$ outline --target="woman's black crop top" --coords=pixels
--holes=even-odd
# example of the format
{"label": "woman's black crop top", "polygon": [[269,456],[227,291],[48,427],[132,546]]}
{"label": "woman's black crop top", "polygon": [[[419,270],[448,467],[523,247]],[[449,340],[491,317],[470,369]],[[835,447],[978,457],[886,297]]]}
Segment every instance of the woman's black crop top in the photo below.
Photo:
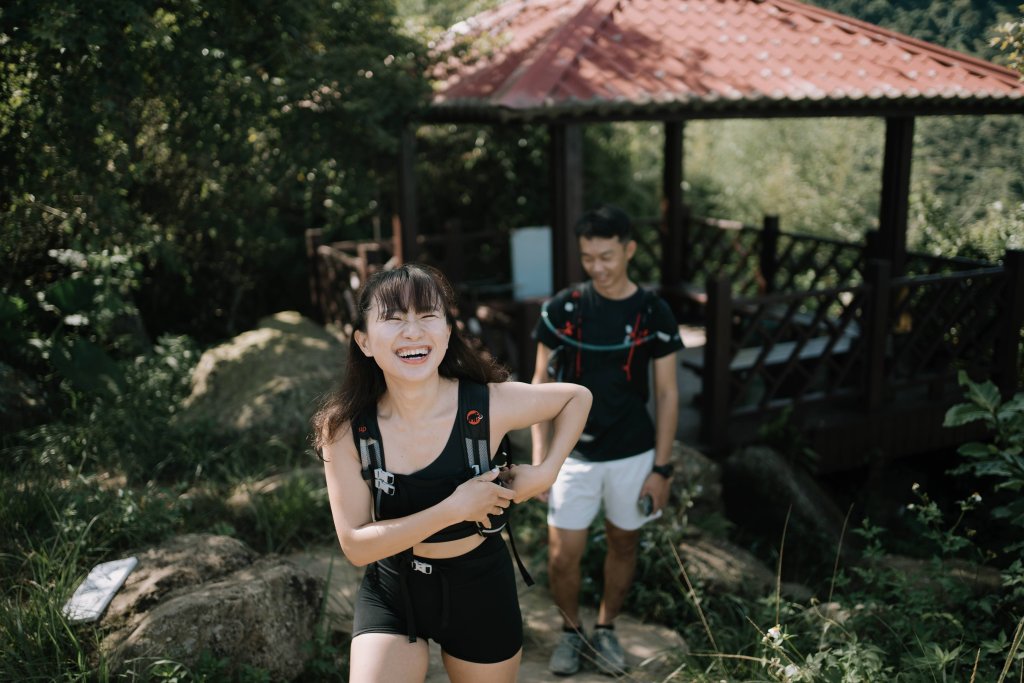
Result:
{"label": "woman's black crop top", "polygon": [[[466,463],[464,454],[458,442],[458,430],[453,428],[451,436],[439,456],[424,468],[413,474],[394,474],[395,494],[380,497],[380,519],[392,519],[404,517],[426,509],[443,501],[461,484],[476,475]],[[474,535],[478,532],[474,523],[464,521],[445,528],[430,536],[424,542],[444,542]]]}
{"label": "woman's black crop top", "polygon": [[[422,469],[412,474],[393,474],[394,494],[379,496],[378,519],[395,519],[410,515],[436,505],[452,494],[459,485],[477,475],[469,466],[460,439],[460,431],[457,417],[448,440],[441,452],[434,460]],[[476,523],[464,521],[445,528],[427,538],[424,542],[441,542],[459,539],[477,534]],[[466,382],[461,381],[459,387],[460,399]],[[375,432],[379,434],[379,427],[374,423]],[[376,423],[376,414],[371,418]]]}

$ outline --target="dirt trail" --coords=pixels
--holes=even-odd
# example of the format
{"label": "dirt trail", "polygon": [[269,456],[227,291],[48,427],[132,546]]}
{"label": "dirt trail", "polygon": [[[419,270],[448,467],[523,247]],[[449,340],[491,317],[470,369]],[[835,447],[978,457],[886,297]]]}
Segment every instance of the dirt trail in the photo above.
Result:
{"label": "dirt trail", "polygon": [[[613,679],[596,671],[592,664],[585,664],[583,670],[570,677],[555,676],[547,670],[547,661],[559,637],[560,621],[557,608],[553,604],[544,586],[537,585],[528,588],[520,582],[519,591],[525,630],[524,654],[518,681],[525,683],[543,683],[557,681],[568,683],[606,683]],[[622,615],[616,621],[616,629],[632,670],[619,680],[649,682],[662,681],[673,669],[674,654],[686,646],[679,635],[672,630],[659,625],[647,624],[629,615]],[[289,558],[312,573],[326,577],[330,571],[328,609],[331,617],[343,631],[350,632],[353,597],[363,570],[352,566],[336,548],[313,549],[293,555]],[[442,683],[448,681],[437,645],[431,642],[431,658],[427,683]],[[589,628],[594,622],[596,610],[583,608],[582,613],[583,623]]]}

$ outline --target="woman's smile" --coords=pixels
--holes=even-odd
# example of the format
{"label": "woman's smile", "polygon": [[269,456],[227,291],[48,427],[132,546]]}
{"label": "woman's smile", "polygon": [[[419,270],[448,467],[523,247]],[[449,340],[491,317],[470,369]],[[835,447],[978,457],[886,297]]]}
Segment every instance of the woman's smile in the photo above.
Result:
{"label": "woman's smile", "polygon": [[419,364],[426,361],[431,351],[430,346],[418,346],[410,347],[400,348],[396,353],[403,362],[413,364]]}

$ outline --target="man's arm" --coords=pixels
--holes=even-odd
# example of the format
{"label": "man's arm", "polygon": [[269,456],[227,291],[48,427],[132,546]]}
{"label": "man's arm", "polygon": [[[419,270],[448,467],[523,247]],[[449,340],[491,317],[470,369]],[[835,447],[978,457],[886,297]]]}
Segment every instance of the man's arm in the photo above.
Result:
{"label": "man's arm", "polygon": [[677,353],[673,352],[654,360],[655,422],[656,432],[655,465],[664,465],[671,461],[672,445],[675,439],[678,420],[678,406],[679,400],[676,367]]}
{"label": "man's arm", "polygon": [[[654,360],[655,431],[655,465],[664,465],[670,463],[678,420],[678,390],[676,370],[676,351]],[[667,504],[670,490],[669,480],[657,473],[650,472],[641,490],[641,497],[647,494],[651,495],[654,505],[654,510],[659,510]]]}

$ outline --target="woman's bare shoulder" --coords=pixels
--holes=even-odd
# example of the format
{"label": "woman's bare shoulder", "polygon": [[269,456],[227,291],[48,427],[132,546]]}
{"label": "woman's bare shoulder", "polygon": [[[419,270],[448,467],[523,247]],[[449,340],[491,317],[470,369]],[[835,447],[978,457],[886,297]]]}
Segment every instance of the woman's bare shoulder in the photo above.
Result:
{"label": "woman's bare shoulder", "polygon": [[325,463],[337,457],[358,459],[354,441],[352,435],[352,428],[350,424],[346,423],[341,426],[331,435],[324,439],[324,444],[321,450],[321,455]]}

